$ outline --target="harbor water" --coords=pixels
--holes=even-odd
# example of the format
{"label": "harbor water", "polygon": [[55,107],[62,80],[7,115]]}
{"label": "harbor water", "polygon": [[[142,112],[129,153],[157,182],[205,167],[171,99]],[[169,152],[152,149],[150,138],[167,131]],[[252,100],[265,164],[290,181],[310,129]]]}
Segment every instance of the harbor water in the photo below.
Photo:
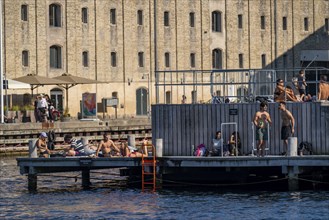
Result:
{"label": "harbor water", "polygon": [[329,219],[329,191],[287,191],[255,190],[249,191],[208,189],[204,187],[200,189],[195,188],[191,189],[181,188],[162,189],[154,193],[148,192],[143,192],[138,188],[126,187],[124,177],[119,176],[117,170],[109,170],[97,171],[91,174],[93,186],[90,190],[82,190],[79,173],[62,173],[38,176],[38,191],[30,194],[27,189],[27,177],[20,175],[15,158],[11,157],[0,158],[0,219]]}

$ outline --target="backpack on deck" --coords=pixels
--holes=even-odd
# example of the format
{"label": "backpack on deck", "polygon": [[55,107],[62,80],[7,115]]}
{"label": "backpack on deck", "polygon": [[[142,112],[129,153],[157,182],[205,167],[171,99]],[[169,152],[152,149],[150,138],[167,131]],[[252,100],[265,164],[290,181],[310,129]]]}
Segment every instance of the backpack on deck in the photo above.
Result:
{"label": "backpack on deck", "polygon": [[199,144],[194,152],[194,156],[198,156],[200,157],[204,156],[208,156],[209,152],[204,144],[200,144],[200,146]]}
{"label": "backpack on deck", "polygon": [[312,149],[312,144],[308,142],[304,141],[300,143],[298,149],[299,155],[311,155],[313,154]]}

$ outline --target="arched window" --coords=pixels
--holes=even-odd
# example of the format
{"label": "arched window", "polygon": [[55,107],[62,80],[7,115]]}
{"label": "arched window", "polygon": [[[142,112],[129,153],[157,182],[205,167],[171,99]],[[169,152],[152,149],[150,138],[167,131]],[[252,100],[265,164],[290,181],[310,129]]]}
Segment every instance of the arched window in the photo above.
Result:
{"label": "arched window", "polygon": [[222,50],[218,49],[214,49],[212,52],[212,57],[213,65],[212,65],[214,69],[222,69],[223,65],[222,64]]}
{"label": "arched window", "polygon": [[139,67],[144,67],[144,52],[138,52],[138,63]]}
{"label": "arched window", "polygon": [[193,90],[192,92],[191,90],[192,103],[197,103],[197,91]]}
{"label": "arched window", "polygon": [[112,67],[116,67],[117,65],[117,57],[116,52],[111,52],[111,65]]}
{"label": "arched window", "polygon": [[22,64],[24,67],[28,67],[29,65],[29,52],[27,50],[23,50],[25,51],[22,51]]}
{"label": "arched window", "polygon": [[21,20],[24,21],[28,21],[28,5],[21,5]]}
{"label": "arched window", "polygon": [[84,51],[82,54],[82,57],[83,67],[88,67],[89,65],[89,56],[88,51]]}
{"label": "arched window", "polygon": [[137,13],[137,24],[139,25],[143,25],[143,10],[138,10]]}
{"label": "arched window", "polygon": [[88,8],[84,8],[86,7],[82,8],[82,22],[84,23],[88,23]]}
{"label": "arched window", "polygon": [[189,16],[190,26],[191,27],[195,27],[195,13],[194,12],[190,12]]}
{"label": "arched window", "polygon": [[147,102],[148,98],[147,89],[143,88],[140,88],[136,90],[136,115],[147,115]]}
{"label": "arched window", "polygon": [[57,4],[51,4],[49,7],[49,25],[55,27],[61,27],[61,6]]}
{"label": "arched window", "polygon": [[213,11],[212,14],[212,31],[217,32],[222,32],[222,13],[219,11]]}
{"label": "arched window", "polygon": [[165,11],[164,14],[164,26],[167,26],[168,27],[170,23],[169,20],[170,19],[169,16],[169,11]]}
{"label": "arched window", "polygon": [[165,54],[165,67],[168,68],[170,67],[170,54],[171,53],[167,52]]}
{"label": "arched window", "polygon": [[54,45],[50,47],[50,67],[53,68],[62,68],[62,50],[60,46]]}
{"label": "arched window", "polygon": [[166,102],[164,103],[168,104],[171,104],[171,91],[166,91],[166,95],[165,99],[166,97]]}

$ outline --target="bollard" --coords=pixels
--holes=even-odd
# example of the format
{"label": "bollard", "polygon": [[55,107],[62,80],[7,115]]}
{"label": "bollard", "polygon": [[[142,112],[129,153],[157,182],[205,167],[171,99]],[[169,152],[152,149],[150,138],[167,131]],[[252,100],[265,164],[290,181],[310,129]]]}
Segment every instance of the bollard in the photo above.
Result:
{"label": "bollard", "polygon": [[128,138],[128,146],[136,147],[134,146],[136,146],[135,143],[135,135],[128,135],[127,140]]}
{"label": "bollard", "polygon": [[156,157],[162,157],[163,155],[163,140],[161,139],[156,139]]}
{"label": "bollard", "polygon": [[288,143],[287,156],[297,156],[297,137],[289,137],[288,139]]}
{"label": "bollard", "polygon": [[36,142],[38,140],[32,139],[34,140],[29,140],[29,158],[36,158],[38,157],[37,153],[37,149]]}

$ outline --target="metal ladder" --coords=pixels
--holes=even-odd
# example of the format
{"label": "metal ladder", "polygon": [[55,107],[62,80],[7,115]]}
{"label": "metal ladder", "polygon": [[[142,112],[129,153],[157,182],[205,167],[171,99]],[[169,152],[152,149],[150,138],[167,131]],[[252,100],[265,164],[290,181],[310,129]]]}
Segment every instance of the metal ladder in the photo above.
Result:
{"label": "metal ladder", "polygon": [[156,160],[155,149],[154,145],[150,144],[142,145],[145,146],[147,151],[147,147],[152,147],[152,155],[147,157],[146,158],[143,153],[142,157],[142,191],[144,192],[147,188],[152,190],[154,193],[156,190]]}

